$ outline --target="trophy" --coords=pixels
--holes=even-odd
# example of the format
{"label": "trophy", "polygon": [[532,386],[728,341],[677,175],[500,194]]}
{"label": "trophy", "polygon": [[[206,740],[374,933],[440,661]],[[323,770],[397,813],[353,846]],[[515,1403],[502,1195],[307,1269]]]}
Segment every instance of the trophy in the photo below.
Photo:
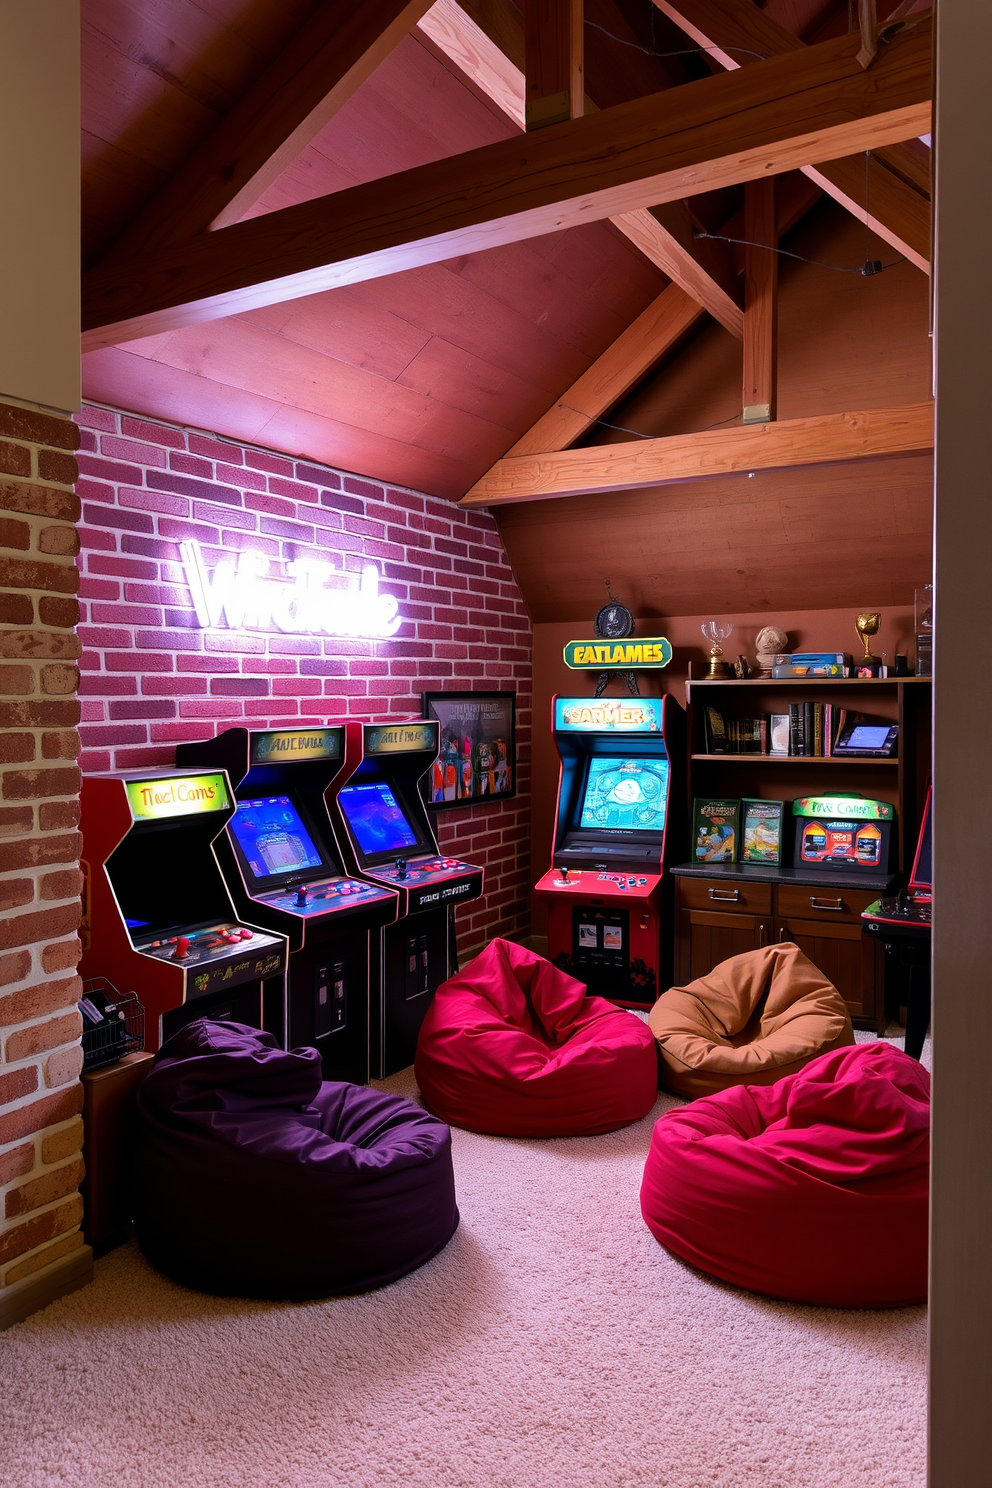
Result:
{"label": "trophy", "polygon": [[880,665],[880,659],[870,651],[869,638],[874,636],[879,632],[881,621],[881,612],[864,612],[858,615],[856,622],[856,630],[864,645],[864,656],[860,658],[858,664],[859,668]]}
{"label": "trophy", "polygon": [[722,641],[730,637],[733,631],[733,623],[722,625],[712,620],[701,625],[701,632],[705,640],[710,643],[710,654],[709,669],[706,680],[718,680],[731,676],[731,670],[723,658]]}

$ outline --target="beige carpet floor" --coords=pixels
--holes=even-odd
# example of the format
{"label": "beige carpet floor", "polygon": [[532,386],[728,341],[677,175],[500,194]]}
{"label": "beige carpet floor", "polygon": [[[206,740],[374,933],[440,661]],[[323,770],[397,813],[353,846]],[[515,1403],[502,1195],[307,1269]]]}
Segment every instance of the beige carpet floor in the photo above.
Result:
{"label": "beige carpet floor", "polygon": [[[706,1279],[661,1250],[640,1220],[637,1191],[654,1118],[674,1102],[661,1095],[653,1116],[612,1136],[542,1142],[453,1134],[461,1226],[447,1249],[423,1270],[375,1294],[305,1305],[275,1305],[206,1298],[164,1281],[130,1245],[97,1262],[96,1282],[0,1336],[0,1484],[10,1488],[392,1488],[920,1488],[924,1481],[925,1314],[922,1308],[873,1313],[807,1308],[765,1300]],[[415,1093],[410,1072],[385,1083],[401,1094]]]}

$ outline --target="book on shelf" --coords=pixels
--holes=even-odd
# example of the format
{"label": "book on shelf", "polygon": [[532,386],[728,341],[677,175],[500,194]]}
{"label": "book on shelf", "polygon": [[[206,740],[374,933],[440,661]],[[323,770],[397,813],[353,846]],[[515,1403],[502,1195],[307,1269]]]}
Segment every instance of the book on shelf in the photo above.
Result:
{"label": "book on shelf", "polygon": [[722,713],[713,706],[705,706],[703,714],[706,752],[712,754],[723,754],[727,752],[727,742],[725,721]]}
{"label": "book on shelf", "polygon": [[[790,705],[788,753],[793,756],[832,758],[834,742],[837,736],[838,728],[835,722],[835,710],[833,704],[808,701]],[[839,716],[842,724],[845,713],[840,709]]]}
{"label": "book on shelf", "polygon": [[786,713],[770,714],[769,721],[769,752],[774,755],[787,756],[790,752],[790,715]]}
{"label": "book on shelf", "polygon": [[762,754],[768,751],[768,723],[764,717],[747,718],[727,717],[714,707],[706,706],[703,713],[705,748],[708,754]]}

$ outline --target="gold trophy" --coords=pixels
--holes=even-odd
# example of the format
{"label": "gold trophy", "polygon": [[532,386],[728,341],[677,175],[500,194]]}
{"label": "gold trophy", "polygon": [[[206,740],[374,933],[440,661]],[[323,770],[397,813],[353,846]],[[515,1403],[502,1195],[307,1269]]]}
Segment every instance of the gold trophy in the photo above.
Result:
{"label": "gold trophy", "polygon": [[705,680],[715,680],[731,677],[733,674],[730,667],[723,658],[722,641],[728,639],[734,628],[732,623],[721,625],[712,620],[700,626],[705,639],[710,642],[709,667]]}
{"label": "gold trophy", "polygon": [[869,638],[874,636],[879,632],[881,621],[881,612],[864,612],[858,615],[856,622],[856,630],[864,645],[864,656],[860,658],[857,664],[858,668],[881,666],[881,660],[870,651]]}

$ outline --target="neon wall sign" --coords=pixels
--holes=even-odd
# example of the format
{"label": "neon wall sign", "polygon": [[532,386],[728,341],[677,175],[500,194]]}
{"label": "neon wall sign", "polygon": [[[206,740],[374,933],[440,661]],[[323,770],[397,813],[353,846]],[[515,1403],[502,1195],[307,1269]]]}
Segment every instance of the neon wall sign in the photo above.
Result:
{"label": "neon wall sign", "polygon": [[373,564],[364,565],[357,588],[328,587],[327,580],[334,571],[330,563],[308,559],[290,561],[285,565],[291,582],[268,578],[269,558],[254,551],[242,551],[235,560],[223,558],[209,575],[197,539],[180,543],[182,562],[199,624],[205,628],[225,628],[387,639],[394,635],[402,623],[396,597],[379,591],[379,573]]}

